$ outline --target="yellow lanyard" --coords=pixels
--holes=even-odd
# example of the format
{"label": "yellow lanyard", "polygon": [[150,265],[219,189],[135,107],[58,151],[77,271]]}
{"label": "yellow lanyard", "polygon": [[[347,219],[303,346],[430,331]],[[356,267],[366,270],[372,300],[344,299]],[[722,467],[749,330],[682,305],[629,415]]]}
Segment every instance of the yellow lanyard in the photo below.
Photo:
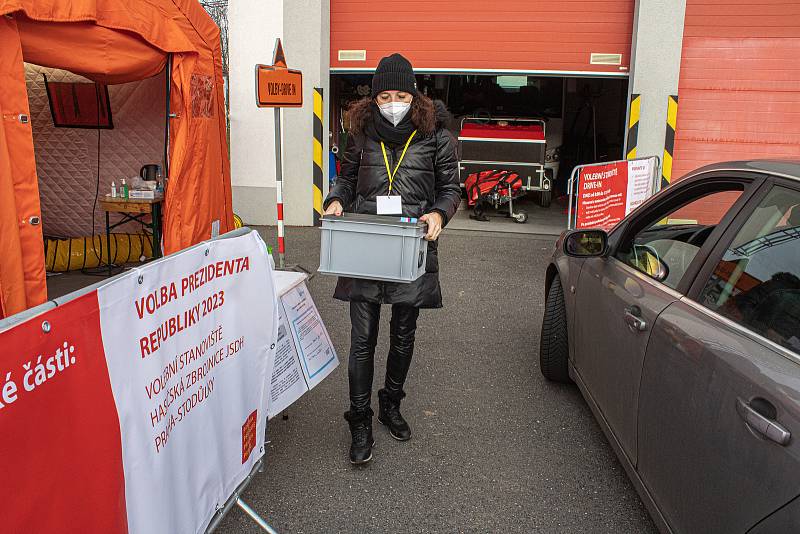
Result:
{"label": "yellow lanyard", "polygon": [[409,148],[411,142],[418,130],[414,130],[408,139],[393,172],[391,171],[384,143],[381,140],[381,146],[389,180],[389,191],[391,194],[393,183],[394,178],[400,166],[408,148]]}

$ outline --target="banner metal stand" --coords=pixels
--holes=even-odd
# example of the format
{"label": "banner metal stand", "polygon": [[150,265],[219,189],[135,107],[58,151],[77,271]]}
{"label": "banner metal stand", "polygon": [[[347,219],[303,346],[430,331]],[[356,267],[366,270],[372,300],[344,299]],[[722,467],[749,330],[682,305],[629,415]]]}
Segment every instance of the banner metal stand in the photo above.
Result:
{"label": "banner metal stand", "polygon": [[218,526],[234,506],[238,506],[241,509],[265,532],[272,534],[277,534],[277,532],[243,500],[241,496],[257,473],[263,472],[264,466],[264,456],[256,462],[250,474],[246,478],[237,488],[229,498],[223,507],[220,508],[212,519],[205,533],[210,534],[215,531]]}
{"label": "banner metal stand", "polygon": [[261,529],[271,534],[277,534],[277,532],[269,525],[254,511],[240,498],[235,502]]}

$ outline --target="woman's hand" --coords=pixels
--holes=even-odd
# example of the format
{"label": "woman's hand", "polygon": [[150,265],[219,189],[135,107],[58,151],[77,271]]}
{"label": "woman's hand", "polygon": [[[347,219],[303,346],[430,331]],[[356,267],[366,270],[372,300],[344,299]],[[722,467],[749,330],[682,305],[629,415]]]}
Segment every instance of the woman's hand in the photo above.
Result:
{"label": "woman's hand", "polygon": [[437,212],[431,212],[420,217],[420,221],[427,223],[428,229],[425,239],[429,241],[433,241],[437,240],[442,230],[443,219],[441,214]]}
{"label": "woman's hand", "polygon": [[343,212],[343,208],[341,203],[337,200],[333,200],[329,205],[325,211],[323,215],[330,215],[341,216]]}

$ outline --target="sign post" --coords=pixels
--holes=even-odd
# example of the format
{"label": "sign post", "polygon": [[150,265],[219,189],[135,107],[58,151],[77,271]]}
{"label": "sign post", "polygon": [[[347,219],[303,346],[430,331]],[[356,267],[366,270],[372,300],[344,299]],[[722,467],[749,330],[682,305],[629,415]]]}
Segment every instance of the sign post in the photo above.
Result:
{"label": "sign post", "polygon": [[302,72],[288,68],[280,38],[277,38],[272,65],[266,65],[256,64],[256,104],[258,108],[274,107],[276,164],[276,186],[279,266],[282,270],[285,266],[285,243],[282,190],[283,186],[282,159],[281,120],[282,116],[281,109],[285,107],[303,107]]}

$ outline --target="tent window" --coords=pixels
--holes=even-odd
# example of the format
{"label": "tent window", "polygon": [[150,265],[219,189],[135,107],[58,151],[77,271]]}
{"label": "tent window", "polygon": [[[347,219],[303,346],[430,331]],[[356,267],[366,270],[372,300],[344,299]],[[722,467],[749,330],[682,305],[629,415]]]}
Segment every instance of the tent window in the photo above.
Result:
{"label": "tent window", "polygon": [[192,115],[195,118],[210,118],[214,116],[213,109],[213,80],[211,76],[194,73],[191,78],[191,93]]}
{"label": "tent window", "polygon": [[105,84],[93,83],[51,82],[45,76],[45,83],[53,121],[55,127],[103,129],[113,129],[113,125],[108,88]]}

